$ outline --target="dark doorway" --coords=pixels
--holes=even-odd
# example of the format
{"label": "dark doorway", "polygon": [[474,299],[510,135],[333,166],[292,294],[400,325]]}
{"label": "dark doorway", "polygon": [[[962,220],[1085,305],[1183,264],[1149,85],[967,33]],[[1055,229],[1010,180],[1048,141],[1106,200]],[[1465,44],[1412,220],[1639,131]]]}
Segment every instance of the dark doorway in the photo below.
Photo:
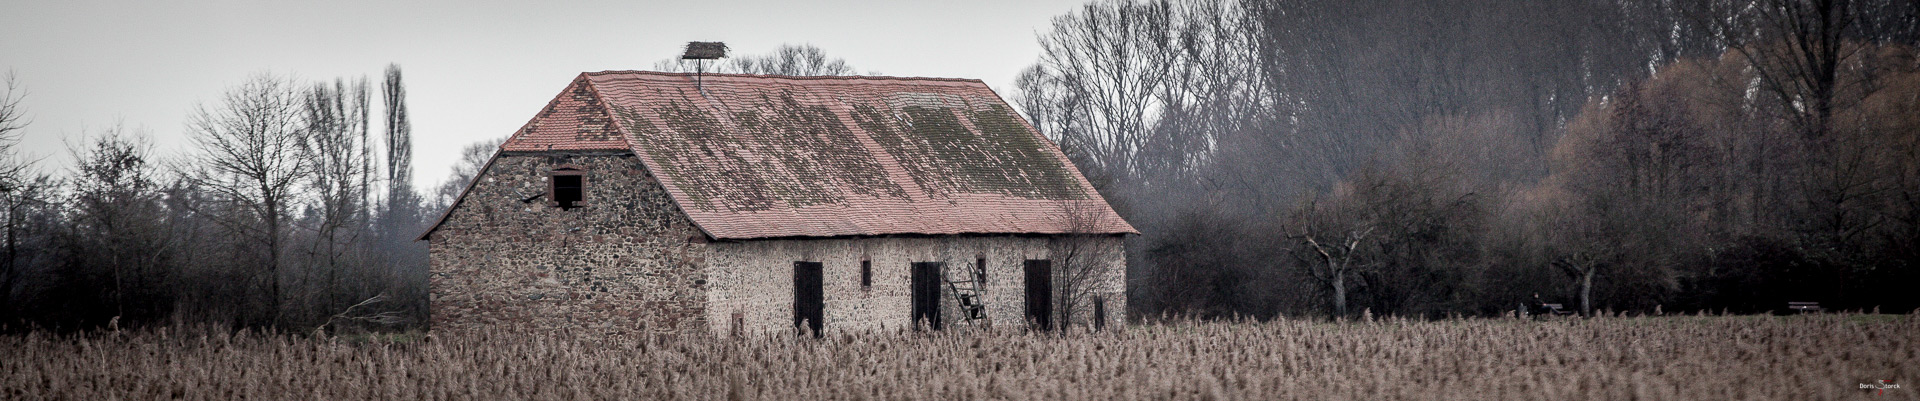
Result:
{"label": "dark doorway", "polygon": [[804,327],[812,332],[815,337],[819,337],[823,326],[824,308],[823,281],[823,264],[819,262],[795,262],[793,271],[794,283],[794,325],[797,330]]}
{"label": "dark doorway", "polygon": [[1106,318],[1106,304],[1103,296],[1094,296],[1094,328],[1097,330],[1104,329]]}
{"label": "dark doorway", "polygon": [[1025,269],[1026,319],[1038,330],[1051,330],[1052,304],[1051,260],[1025,260]]}
{"label": "dark doorway", "polygon": [[943,329],[940,311],[940,285],[943,263],[937,262],[913,262],[911,272],[912,312],[912,321],[916,329],[923,320],[929,329],[936,330]]}

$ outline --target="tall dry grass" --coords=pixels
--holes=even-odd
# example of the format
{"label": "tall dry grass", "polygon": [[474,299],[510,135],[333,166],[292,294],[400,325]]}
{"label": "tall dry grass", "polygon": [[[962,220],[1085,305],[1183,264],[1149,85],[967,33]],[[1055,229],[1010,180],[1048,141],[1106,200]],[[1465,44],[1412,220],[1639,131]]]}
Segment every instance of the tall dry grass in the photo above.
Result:
{"label": "tall dry grass", "polygon": [[[1835,315],[1794,317],[1678,317],[1577,319],[1543,322],[1506,320],[1190,323],[1138,326],[1104,332],[1041,336],[1021,333],[890,334],[802,339],[615,339],[497,333],[407,341],[326,339],[284,335],[153,332],[60,336],[37,334],[4,338],[0,351],[0,399],[1084,399],[1606,399],[1855,399],[1867,395],[1858,385],[1888,378],[1907,384],[1920,370],[1920,315]],[[1917,398],[1910,385],[1880,398]]]}

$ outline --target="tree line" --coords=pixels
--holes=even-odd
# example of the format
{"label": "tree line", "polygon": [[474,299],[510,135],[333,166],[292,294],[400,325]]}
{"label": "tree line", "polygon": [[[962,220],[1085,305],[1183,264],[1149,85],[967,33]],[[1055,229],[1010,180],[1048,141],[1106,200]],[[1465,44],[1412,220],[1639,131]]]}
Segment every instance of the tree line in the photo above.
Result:
{"label": "tree line", "polygon": [[1036,127],[1059,143],[1103,193],[1143,234],[1128,245],[1131,315],[1193,317],[1386,314],[1425,316],[1501,314],[1538,299],[1592,310],[1765,312],[1784,308],[1786,301],[1817,301],[1830,308],[1912,310],[1920,301],[1905,293],[1920,277],[1920,63],[1920,4],[1899,0],[1713,0],[1459,1],[1162,0],[1093,2],[1056,19],[1038,36],[1044,52],[1018,79],[1013,100]]}
{"label": "tree line", "polygon": [[[411,141],[401,69],[389,64],[377,91],[365,77],[308,82],[271,74],[255,75],[192,112],[186,128],[191,147],[176,158],[157,155],[147,133],[118,126],[87,132],[68,146],[74,166],[58,172],[32,171],[33,161],[13,149],[28,122],[24,117],[24,91],[10,76],[0,103],[0,204],[4,209],[5,254],[0,261],[0,325],[12,330],[39,328],[62,330],[190,324],[290,329],[390,328],[424,324],[427,312],[425,243],[415,241],[433,206],[412,187]],[[374,96],[378,95],[384,122],[374,122]]]}

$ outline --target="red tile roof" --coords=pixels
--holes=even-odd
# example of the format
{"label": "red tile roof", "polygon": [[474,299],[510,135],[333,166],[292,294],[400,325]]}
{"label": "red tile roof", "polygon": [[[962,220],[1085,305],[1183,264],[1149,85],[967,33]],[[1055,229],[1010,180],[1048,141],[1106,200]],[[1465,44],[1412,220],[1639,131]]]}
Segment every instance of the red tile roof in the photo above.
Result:
{"label": "red tile roof", "polygon": [[907,234],[1018,233],[1135,233],[1134,229],[1113,212],[1052,142],[1042,136],[980,80],[871,77],[797,77],[720,74],[695,74],[624,71],[584,73],[502,146],[505,151],[587,150],[632,150],[697,225],[716,238],[729,239]]}

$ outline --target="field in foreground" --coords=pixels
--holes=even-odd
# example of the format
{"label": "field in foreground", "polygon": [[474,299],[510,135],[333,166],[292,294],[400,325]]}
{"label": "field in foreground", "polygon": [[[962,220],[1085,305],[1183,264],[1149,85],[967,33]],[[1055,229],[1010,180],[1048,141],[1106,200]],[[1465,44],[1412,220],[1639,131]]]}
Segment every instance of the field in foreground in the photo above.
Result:
{"label": "field in foreground", "polygon": [[1874,399],[1920,399],[1912,380],[1920,370],[1920,315],[1822,315],[1798,316],[1601,318],[1535,322],[1495,319],[1429,321],[1185,323],[1137,326],[1104,332],[1043,335],[1021,333],[895,334],[807,339],[613,339],[499,334],[372,341],[250,334],[106,333],[79,336],[29,335],[0,338],[0,399],[593,399],[1370,399],[1857,399],[1873,396],[1860,385],[1890,378],[1902,386]]}

